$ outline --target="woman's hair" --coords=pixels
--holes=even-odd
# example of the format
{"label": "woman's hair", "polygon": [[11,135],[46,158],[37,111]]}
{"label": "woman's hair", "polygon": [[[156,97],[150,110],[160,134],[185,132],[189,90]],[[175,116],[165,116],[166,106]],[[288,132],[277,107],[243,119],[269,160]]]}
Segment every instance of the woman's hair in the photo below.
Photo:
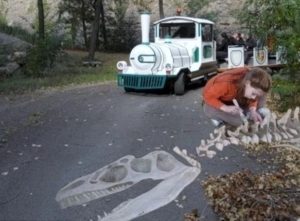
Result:
{"label": "woman's hair", "polygon": [[272,80],[270,75],[264,70],[260,68],[251,68],[245,75],[238,84],[238,95],[237,99],[242,106],[246,106],[248,102],[246,98],[244,98],[245,86],[247,81],[249,81],[251,86],[254,88],[260,89],[265,92],[267,93],[271,88],[272,84]]}
{"label": "woman's hair", "polygon": [[241,82],[242,85],[245,85],[247,80],[248,81],[249,81],[251,86],[255,88],[261,89],[263,91],[267,93],[270,89],[272,85],[272,80],[270,75],[264,70],[260,68],[253,68],[248,71],[245,76]]}

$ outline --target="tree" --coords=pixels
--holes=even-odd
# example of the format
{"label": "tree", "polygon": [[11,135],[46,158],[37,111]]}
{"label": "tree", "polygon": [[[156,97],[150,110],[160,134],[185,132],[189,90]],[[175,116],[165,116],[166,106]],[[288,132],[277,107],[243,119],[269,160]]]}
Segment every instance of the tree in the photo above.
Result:
{"label": "tree", "polygon": [[37,0],[38,13],[38,17],[39,33],[39,38],[40,40],[44,40],[45,38],[45,18],[44,11],[43,0]]}
{"label": "tree", "polygon": [[96,48],[97,46],[97,41],[99,33],[100,20],[101,8],[102,4],[102,0],[95,0],[95,7],[94,5],[95,11],[95,17],[92,26],[92,31],[91,35],[89,51],[87,59],[90,61],[94,60]]}
{"label": "tree", "polygon": [[77,36],[79,31],[82,30],[82,35],[84,40],[84,44],[87,49],[89,44],[88,39],[88,29],[87,24],[92,22],[94,18],[94,9],[92,6],[91,0],[65,0],[60,2],[59,7],[59,12],[61,19],[65,24],[70,26],[70,32],[69,32],[71,39],[71,47],[74,47],[75,43],[76,37]]}
{"label": "tree", "polygon": [[86,12],[85,8],[86,8],[85,0],[80,0],[81,4],[81,8],[80,12],[81,12],[80,14],[83,31],[83,35],[86,48],[88,48],[87,30],[86,23],[86,16],[85,12]]}
{"label": "tree", "polygon": [[[44,8],[45,6],[43,0],[37,0],[37,5],[38,12],[37,10],[38,22],[38,41],[34,42],[34,45],[29,52],[26,58],[25,67],[25,75],[30,76],[37,77],[41,77],[46,75],[46,69],[52,67],[53,63],[61,48],[61,40],[60,36],[56,36],[54,30],[54,26],[52,30],[49,26],[45,26],[45,19]],[[46,12],[47,10],[47,3],[46,5]]]}
{"label": "tree", "polygon": [[159,11],[160,19],[164,18],[164,11],[163,4],[163,0],[159,0]]}
{"label": "tree", "polygon": [[137,33],[136,29],[134,25],[136,23],[137,19],[135,15],[125,16],[129,5],[129,0],[112,0],[107,14],[107,23],[109,27],[108,32],[109,39],[108,44],[109,49],[114,51],[121,52],[127,52],[131,50],[133,46],[137,43]]}
{"label": "tree", "polygon": [[239,14],[239,18],[242,24],[246,24],[253,34],[258,38],[263,40],[266,45],[268,40],[272,39],[272,47],[276,50],[280,47],[285,49],[285,53],[283,59],[287,61],[290,73],[296,74],[295,70],[299,70],[300,64],[299,57],[300,59],[300,25],[299,27],[300,19],[300,0],[268,0],[270,1],[262,0],[246,0],[244,4],[243,8]]}
{"label": "tree", "polygon": [[100,2],[99,8],[100,7],[101,23],[101,29],[104,43],[104,47],[106,50],[107,46],[107,40],[106,27],[105,16],[103,2],[102,0]]}

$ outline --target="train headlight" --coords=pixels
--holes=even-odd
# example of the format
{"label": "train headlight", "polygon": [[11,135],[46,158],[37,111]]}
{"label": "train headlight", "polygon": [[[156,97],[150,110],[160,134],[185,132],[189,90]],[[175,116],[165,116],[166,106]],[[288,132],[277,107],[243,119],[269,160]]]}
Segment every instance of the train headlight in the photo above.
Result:
{"label": "train headlight", "polygon": [[116,66],[119,71],[122,71],[127,68],[127,62],[125,61],[121,61],[117,62],[117,65]]}
{"label": "train headlight", "polygon": [[165,66],[166,73],[169,74],[171,73],[172,69],[172,65],[169,63],[168,62]]}

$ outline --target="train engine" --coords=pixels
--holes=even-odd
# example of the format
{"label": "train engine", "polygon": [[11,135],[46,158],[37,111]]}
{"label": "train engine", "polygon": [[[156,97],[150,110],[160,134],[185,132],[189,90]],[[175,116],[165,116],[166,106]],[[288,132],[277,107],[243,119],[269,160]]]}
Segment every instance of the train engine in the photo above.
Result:
{"label": "train engine", "polygon": [[186,86],[189,82],[202,79],[204,80],[210,75],[215,74],[217,70],[216,51],[216,43],[213,37],[213,30],[214,22],[204,19],[179,16],[168,17],[154,22],[154,43],[149,42],[150,14],[141,14],[142,36],[142,43],[134,47],[131,52],[129,58],[130,65],[125,61],[120,61],[117,63],[118,75],[118,85],[123,87],[127,92],[140,89],[145,90],[153,89],[173,88],[176,95],[181,95],[185,93]]}

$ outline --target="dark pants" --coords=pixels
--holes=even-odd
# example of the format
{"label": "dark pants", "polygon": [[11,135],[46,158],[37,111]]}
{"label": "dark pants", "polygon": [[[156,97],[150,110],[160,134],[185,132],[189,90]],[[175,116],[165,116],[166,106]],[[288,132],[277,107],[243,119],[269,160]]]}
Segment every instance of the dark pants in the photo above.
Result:
{"label": "dark pants", "polygon": [[245,58],[244,63],[247,65],[250,59],[253,55],[253,50],[251,51],[245,51],[244,56],[244,60]]}
{"label": "dark pants", "polygon": [[216,54],[216,58],[218,62],[225,62],[228,57],[228,53],[225,51],[217,51]]}

